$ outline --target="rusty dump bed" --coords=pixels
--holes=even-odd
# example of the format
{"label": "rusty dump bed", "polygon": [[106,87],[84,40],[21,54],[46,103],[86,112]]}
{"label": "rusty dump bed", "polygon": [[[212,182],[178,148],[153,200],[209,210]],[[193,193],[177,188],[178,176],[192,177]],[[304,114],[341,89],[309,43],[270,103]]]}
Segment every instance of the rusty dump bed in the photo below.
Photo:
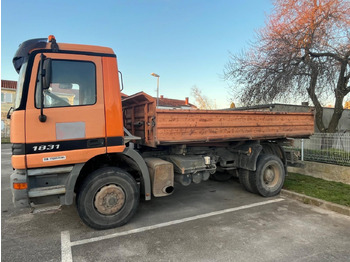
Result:
{"label": "rusty dump bed", "polygon": [[181,144],[246,140],[270,139],[287,138],[297,138],[308,137],[314,133],[314,117],[313,113],[260,112],[254,111],[210,110],[193,110],[171,109],[156,109],[156,99],[142,92],[141,92],[126,98],[122,101],[124,118],[124,125],[133,135],[143,138],[138,143],[152,147],[159,145]]}

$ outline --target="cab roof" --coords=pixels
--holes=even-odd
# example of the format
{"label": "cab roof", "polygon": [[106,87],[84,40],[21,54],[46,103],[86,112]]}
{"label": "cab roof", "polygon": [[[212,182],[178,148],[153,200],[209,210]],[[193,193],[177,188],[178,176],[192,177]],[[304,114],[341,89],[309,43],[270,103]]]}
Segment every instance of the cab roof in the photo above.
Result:
{"label": "cab roof", "polygon": [[[109,55],[115,55],[114,51],[110,48],[106,47],[88,45],[74,44],[60,43],[56,43],[55,37],[47,38],[40,38],[28,40],[22,43],[19,47],[14,56],[13,61],[13,65],[18,74],[23,63],[27,61],[30,54],[35,51],[40,50],[44,50],[56,52],[76,52],[100,54]],[[52,46],[55,45],[56,49]]]}

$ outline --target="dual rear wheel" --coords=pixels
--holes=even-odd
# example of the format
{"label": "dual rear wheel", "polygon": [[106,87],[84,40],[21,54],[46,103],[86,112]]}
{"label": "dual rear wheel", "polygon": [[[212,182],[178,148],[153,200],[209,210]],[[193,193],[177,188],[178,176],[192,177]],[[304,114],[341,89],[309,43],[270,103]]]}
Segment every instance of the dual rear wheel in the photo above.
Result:
{"label": "dual rear wheel", "polygon": [[283,186],[285,178],[285,169],[283,164],[280,158],[275,155],[271,154],[263,154],[258,157],[256,171],[243,170],[239,170],[239,176],[240,182],[246,190],[253,193],[257,193],[265,197],[275,196],[280,192]]}

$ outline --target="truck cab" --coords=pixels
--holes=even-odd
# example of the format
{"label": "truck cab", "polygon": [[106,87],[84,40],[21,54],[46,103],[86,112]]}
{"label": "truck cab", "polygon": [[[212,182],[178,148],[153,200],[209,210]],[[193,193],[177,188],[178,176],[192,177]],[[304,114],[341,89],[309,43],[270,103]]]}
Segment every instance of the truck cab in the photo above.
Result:
{"label": "truck cab", "polygon": [[[54,37],[50,35],[49,39],[37,39],[29,40],[21,44],[13,59],[14,66],[19,75],[15,106],[11,118],[11,142],[13,146],[12,164],[15,171],[11,176],[11,185],[15,204],[19,206],[27,206],[31,203],[38,204],[58,200],[60,204],[68,205],[73,203],[74,194],[82,185],[82,181],[94,171],[108,165],[109,161],[131,163],[135,167],[128,176],[135,180],[134,187],[138,187],[137,183],[142,184],[142,192],[146,199],[150,199],[149,177],[148,170],[141,158],[132,148],[127,148],[125,144],[119,80],[116,56],[112,49],[104,47],[68,44],[57,44]],[[126,196],[122,188],[102,188],[99,197],[103,199],[108,195],[110,203],[117,202],[120,195]],[[100,204],[104,208],[108,209],[107,204]]]}

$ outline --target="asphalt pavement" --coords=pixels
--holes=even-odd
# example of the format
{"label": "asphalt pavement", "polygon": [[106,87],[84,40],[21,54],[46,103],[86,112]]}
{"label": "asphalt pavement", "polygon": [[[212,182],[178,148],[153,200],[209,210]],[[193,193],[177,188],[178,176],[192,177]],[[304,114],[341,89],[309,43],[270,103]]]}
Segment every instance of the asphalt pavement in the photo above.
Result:
{"label": "asphalt pavement", "polygon": [[9,182],[9,177],[12,171],[10,163],[11,150],[9,145],[2,145],[1,156],[1,261],[151,261],[349,261],[350,253],[350,217],[339,214],[278,196],[273,198],[264,198],[244,191],[238,181],[232,180],[224,183],[209,181],[185,187],[176,184],[175,191],[170,197],[154,198],[150,201],[141,201],[138,211],[132,220],[124,227],[101,231],[97,231],[87,227],[81,222],[74,206],[65,206],[58,210],[34,214],[28,209],[18,209],[13,206]]}

